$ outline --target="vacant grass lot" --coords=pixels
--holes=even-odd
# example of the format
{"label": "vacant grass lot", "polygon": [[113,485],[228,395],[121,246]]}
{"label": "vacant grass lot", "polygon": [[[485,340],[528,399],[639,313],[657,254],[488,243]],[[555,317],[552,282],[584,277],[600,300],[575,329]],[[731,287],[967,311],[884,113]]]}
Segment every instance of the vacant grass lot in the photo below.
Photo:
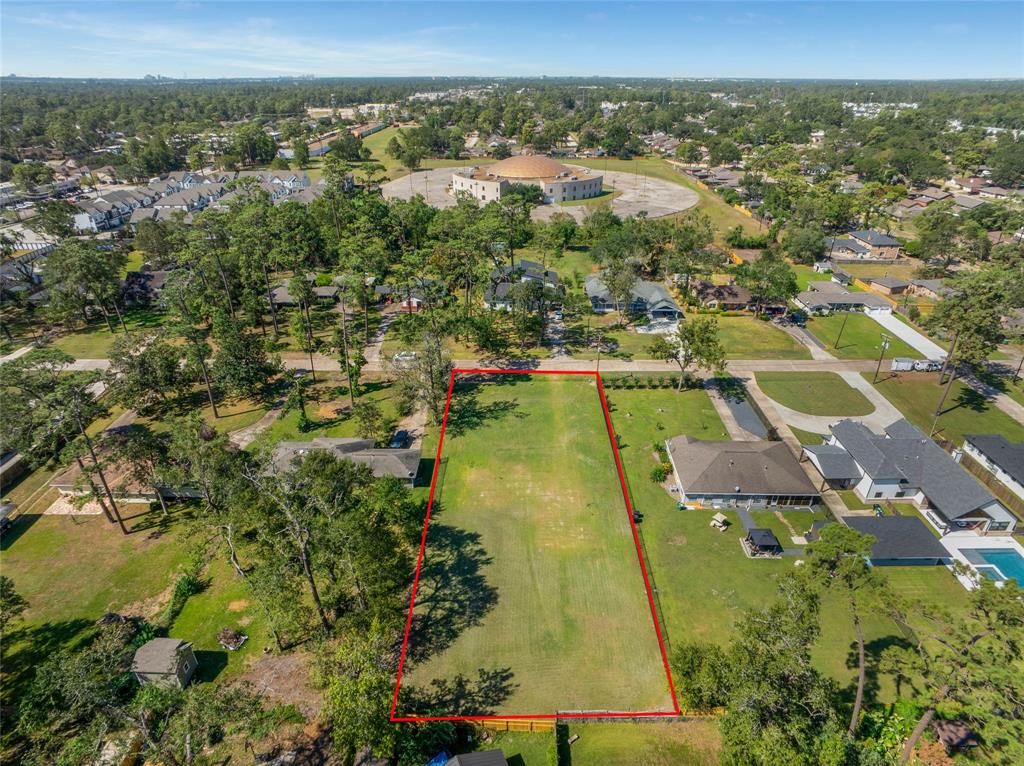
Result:
{"label": "vacant grass lot", "polygon": [[[433,686],[431,703],[452,705],[451,714],[531,714],[570,710],[663,710],[672,708],[664,669],[596,388],[590,376],[508,376],[493,383],[459,385],[452,404],[438,484],[439,507],[431,518],[404,681],[424,693]],[[459,694],[441,695],[436,689],[460,689]]]}
{"label": "vacant grass lot", "polygon": [[[1011,441],[1024,441],[1024,424],[1017,421],[958,379],[953,385],[939,418],[935,436],[961,444],[965,433],[1001,434]],[[932,425],[935,409],[942,395],[943,387],[938,385],[938,373],[911,373],[881,378],[875,387],[884,395],[915,425],[928,433]],[[870,373],[863,373],[870,380]]]}
{"label": "vacant grass lot", "polygon": [[[825,345],[827,351],[840,358],[861,359],[878,359],[884,328],[866,314],[850,312],[810,318],[807,323],[807,329]],[[898,338],[890,337],[890,346],[885,352],[885,358],[904,357],[919,359],[924,358],[917,350]],[[842,325],[846,317],[845,329]],[[835,344],[839,337],[838,348]],[[888,363],[883,361],[883,368]]]}
{"label": "vacant grass lot", "polygon": [[830,372],[807,372],[797,373],[775,372],[758,372],[755,376],[758,385],[765,394],[781,405],[810,415],[833,416],[857,416],[870,414],[875,408],[862,393],[849,385],[838,374]]}

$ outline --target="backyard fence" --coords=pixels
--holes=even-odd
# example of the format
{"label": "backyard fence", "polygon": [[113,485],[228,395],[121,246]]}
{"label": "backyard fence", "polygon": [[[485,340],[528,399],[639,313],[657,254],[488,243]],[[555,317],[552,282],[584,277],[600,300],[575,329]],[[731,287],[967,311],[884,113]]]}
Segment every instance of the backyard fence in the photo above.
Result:
{"label": "backyard fence", "polygon": [[969,454],[963,453],[961,460],[961,465],[994,494],[1008,508],[1019,517],[1024,518],[1024,500],[1022,500],[1013,493]]}
{"label": "backyard fence", "polygon": [[499,731],[522,732],[555,732],[556,719],[529,719],[507,718],[498,718],[496,719],[486,719],[479,722],[483,728]]}

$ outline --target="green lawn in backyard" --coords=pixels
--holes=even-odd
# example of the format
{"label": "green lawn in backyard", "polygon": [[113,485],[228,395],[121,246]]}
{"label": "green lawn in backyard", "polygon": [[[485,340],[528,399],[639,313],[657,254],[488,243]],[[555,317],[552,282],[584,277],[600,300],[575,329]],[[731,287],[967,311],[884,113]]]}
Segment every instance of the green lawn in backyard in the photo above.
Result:
{"label": "green lawn in backyard", "polygon": [[[265,647],[274,645],[264,614],[254,601],[249,588],[224,557],[218,557],[208,564],[204,577],[205,587],[201,592],[190,597],[168,632],[171,636],[185,638],[193,643],[199,665],[198,678],[205,681],[238,675],[243,672],[247,660],[261,655]],[[221,647],[216,636],[222,628],[228,628],[249,636],[246,642],[239,650],[227,651]]]}
{"label": "green lawn in backyard", "polygon": [[[794,559],[755,561],[745,558],[740,548],[742,528],[735,511],[724,511],[732,526],[724,533],[709,527],[710,512],[676,511],[676,499],[648,478],[654,462],[652,444],[682,433],[708,440],[724,440],[728,438],[708,397],[701,389],[677,393],[658,390],[616,390],[609,392],[613,422],[622,442],[622,458],[634,506],[645,515],[639,529],[645,541],[652,584],[657,592],[669,644],[690,640],[712,641],[724,645],[731,639],[734,622],[747,610],[761,607],[775,598],[778,578],[793,567]],[[822,636],[814,654],[816,665],[840,682],[844,699],[852,699],[851,689],[856,676],[848,663],[853,631],[847,608],[840,600],[826,594],[822,601]],[[967,593],[944,567],[880,568],[896,591],[932,597],[935,603],[963,604]],[[885,618],[872,616],[865,624],[873,676],[881,649],[901,636],[895,624]],[[892,678],[879,677],[877,693],[869,693],[869,701],[892,701],[896,692]],[[825,513],[815,516],[805,511],[784,511],[786,520],[800,530]]]}
{"label": "green lawn in backyard", "polygon": [[[965,433],[1001,434],[1011,441],[1024,442],[1024,424],[1017,421],[961,381],[956,379],[943,406],[935,436],[961,445]],[[881,377],[875,387],[895,405],[909,421],[928,434],[931,429],[935,410],[944,389],[938,385],[938,373],[906,373]],[[864,377],[870,381],[871,373],[864,373]]]}
{"label": "green lawn in backyard", "polygon": [[[12,579],[16,590],[31,604],[27,613],[4,634],[3,698],[10,700],[31,678],[38,663],[60,647],[73,645],[91,633],[98,618],[111,611],[153,618],[161,613],[170,587],[188,559],[187,546],[176,522],[166,529],[160,526],[142,529],[158,520],[152,515],[127,521],[129,528],[141,530],[125,536],[101,515],[73,516],[41,515],[42,507],[14,518],[13,528],[2,540],[3,573]],[[125,506],[125,511],[138,510],[138,505]]]}
{"label": "green lawn in backyard", "polygon": [[778,372],[757,372],[755,376],[758,385],[765,394],[779,404],[810,415],[834,416],[853,416],[866,415],[874,411],[874,405],[859,391],[853,388],[836,373],[811,371],[798,373]]}
{"label": "green lawn in backyard", "polygon": [[844,263],[839,265],[840,268],[853,276],[866,281],[870,278],[891,277],[906,280],[914,279],[917,271],[924,264],[920,261],[912,260],[908,262],[896,264],[868,263]]}
{"label": "green lawn in backyard", "polygon": [[491,737],[486,741],[479,737],[464,751],[457,746],[456,752],[487,751],[500,748],[510,766],[549,766],[548,754],[555,741],[555,734],[551,732],[489,732]]}
{"label": "green lawn in backyard", "polygon": [[427,689],[434,680],[468,687],[469,691],[445,702],[455,714],[534,714],[568,710],[664,710],[672,707],[659,648],[596,386],[591,376],[506,376],[489,383],[462,382],[456,389],[448,421],[434,512],[428,532],[404,684]]}
{"label": "green lawn in backyard", "polygon": [[[881,334],[886,331],[880,324],[866,314],[853,312],[844,312],[825,316],[811,317],[807,323],[807,329],[823,343],[827,351],[840,358],[857,359],[876,359],[880,354]],[[924,358],[917,350],[900,339],[890,335],[890,344],[885,353],[885,358],[904,357],[919,359]],[[834,344],[839,337],[838,349]]]}
{"label": "green lawn in backyard", "polygon": [[789,264],[796,275],[798,287],[800,291],[807,291],[809,288],[809,282],[814,281],[829,280],[829,275],[820,273],[815,271],[812,266],[800,264]]}
{"label": "green lawn in backyard", "polygon": [[681,722],[633,723],[629,722],[599,723],[572,721],[569,725],[570,735],[578,735],[579,739],[570,746],[571,766],[713,766],[719,762],[716,754],[721,744],[716,720],[700,719]]}
{"label": "green lawn in backyard", "polygon": [[[114,339],[122,335],[123,331],[115,315],[111,319],[116,333],[111,333],[106,323],[101,320],[94,320],[88,325],[55,339],[51,344],[78,359],[91,359],[106,358]],[[167,319],[167,314],[141,308],[127,311],[124,313],[125,322],[130,331],[158,329]]]}
{"label": "green lawn in backyard", "polygon": [[718,316],[718,321],[720,338],[726,350],[727,359],[811,359],[810,352],[790,335],[770,322],[765,322],[750,316]]}

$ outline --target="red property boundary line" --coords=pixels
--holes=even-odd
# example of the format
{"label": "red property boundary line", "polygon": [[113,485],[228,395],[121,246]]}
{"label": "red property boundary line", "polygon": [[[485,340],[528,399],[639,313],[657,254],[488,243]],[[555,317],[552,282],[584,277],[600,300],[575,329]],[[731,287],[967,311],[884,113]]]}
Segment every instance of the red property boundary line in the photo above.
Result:
{"label": "red property boundary line", "polygon": [[[392,722],[461,721],[526,719],[667,717],[681,716],[681,712],[671,674],[648,575],[643,557],[638,533],[620,456],[600,375],[598,371],[567,370],[465,369],[455,368],[451,372],[428,499],[428,505],[420,545],[389,719]],[[462,374],[576,375],[593,376],[599,393],[609,439],[614,457],[621,489],[648,600],[652,619],[674,708],[668,711],[642,711],[638,712],[618,711],[591,713],[445,716],[396,716],[400,685],[405,662],[428,530],[439,471],[442,450],[456,376]]]}

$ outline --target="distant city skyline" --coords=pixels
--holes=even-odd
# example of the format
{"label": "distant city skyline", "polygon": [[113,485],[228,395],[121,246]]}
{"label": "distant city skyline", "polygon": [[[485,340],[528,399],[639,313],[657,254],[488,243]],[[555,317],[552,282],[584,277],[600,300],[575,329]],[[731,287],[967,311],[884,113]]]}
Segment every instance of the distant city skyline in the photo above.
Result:
{"label": "distant city skyline", "polygon": [[0,7],[0,75],[59,77],[140,78],[148,74],[175,78],[435,76],[570,76],[822,79],[1003,79],[1024,77],[1024,4],[1017,2],[756,2],[752,3],[450,2],[349,3],[337,2],[94,2],[5,2]]}

